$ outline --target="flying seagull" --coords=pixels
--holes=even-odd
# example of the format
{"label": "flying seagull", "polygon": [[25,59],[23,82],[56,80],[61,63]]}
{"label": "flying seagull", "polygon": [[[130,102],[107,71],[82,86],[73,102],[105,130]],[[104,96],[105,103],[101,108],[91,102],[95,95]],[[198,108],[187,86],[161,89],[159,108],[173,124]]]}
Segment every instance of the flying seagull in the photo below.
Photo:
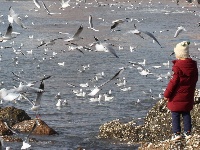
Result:
{"label": "flying seagull", "polygon": [[64,39],[62,38],[57,38],[53,39],[47,42],[43,42],[38,46],[36,47],[38,48],[44,45],[46,46],[55,44],[55,41],[59,39]]}
{"label": "flying seagull", "polygon": [[21,94],[26,93],[28,92],[33,93],[43,92],[43,90],[38,88],[32,87],[25,85],[24,86],[21,82],[20,85],[16,88],[11,89],[7,90],[8,89],[2,88],[0,91],[0,99],[7,101],[13,101],[17,99]]}
{"label": "flying seagull", "polygon": [[[23,139],[23,144],[21,148],[22,149],[27,149],[31,147],[31,145],[29,143],[29,138],[32,133],[39,124],[38,120],[36,119],[35,118],[33,126],[29,133],[27,133],[29,134],[24,137],[22,137]],[[8,126],[7,122],[4,122],[5,126],[14,134],[22,136],[23,135],[20,135],[18,131],[13,130],[12,128]]]}
{"label": "flying seagull", "polygon": [[97,41],[96,42],[95,47],[97,51],[103,51],[112,53],[116,58],[120,58],[119,57],[116,53],[111,44],[104,42],[98,41],[100,40],[96,37],[93,38]]}
{"label": "flying seagull", "polygon": [[48,9],[43,1],[41,1],[44,8],[47,12],[48,15],[51,15],[50,11]]}
{"label": "flying seagull", "polygon": [[12,37],[11,34],[13,30],[12,26],[11,22],[7,28],[7,30],[4,36],[0,37],[0,42],[3,42],[14,38],[16,37]]}
{"label": "flying seagull", "polygon": [[88,95],[91,96],[95,96],[101,89],[100,88],[104,86],[104,85],[117,78],[126,68],[125,67],[121,67],[123,68],[119,68],[121,69],[110,79],[105,82],[99,86],[94,88]]}
{"label": "flying seagull", "polygon": [[23,28],[25,28],[26,30],[26,28],[19,17],[19,15],[15,13],[13,9],[12,8],[11,6],[9,9],[10,17],[12,17],[15,23],[22,27]]}
{"label": "flying seagull", "polygon": [[33,1],[37,8],[41,8],[40,4],[39,4],[38,0],[33,0]]}
{"label": "flying seagull", "polygon": [[89,27],[88,28],[93,30],[96,31],[100,31],[95,29],[94,30],[92,19],[92,15],[89,15]]}
{"label": "flying seagull", "polygon": [[162,47],[161,45],[158,41],[153,34],[147,31],[138,30],[136,27],[135,23],[134,26],[135,30],[129,32],[132,33],[133,33],[139,36],[144,39],[144,37],[140,34],[143,33],[151,37],[152,39],[153,37],[153,40],[157,42],[157,44],[161,46]]}
{"label": "flying seagull", "polygon": [[43,81],[41,81],[39,89],[43,90],[42,92],[38,92],[37,95],[36,99],[34,100],[36,101],[33,101],[28,98],[22,94],[22,97],[29,101],[31,104],[32,105],[31,110],[36,111],[38,111],[41,106],[40,104],[42,96],[44,91],[44,85]]}
{"label": "flying seagull", "polygon": [[70,6],[69,4],[70,0],[66,1],[65,3],[64,0],[60,0],[61,4],[61,5],[60,9],[64,9]]}
{"label": "flying seagull", "polygon": [[39,81],[41,81],[40,84],[39,89],[43,90],[41,91],[43,92],[38,92],[37,95],[36,99],[35,100],[35,101],[30,100],[30,99],[23,94],[22,93],[22,97],[29,101],[30,102],[32,106],[31,109],[32,111],[36,111],[36,116],[39,109],[41,106],[40,104],[41,100],[44,90],[44,80],[48,79],[52,76],[46,76],[48,77],[44,77],[44,78]]}
{"label": "flying seagull", "polygon": [[84,38],[78,36],[80,35],[80,34],[83,30],[83,26],[81,25],[74,35],[70,38],[63,41],[72,42],[77,41]]}
{"label": "flying seagull", "polygon": [[120,24],[128,21],[129,18],[124,18],[126,19],[119,19],[112,21],[112,23],[111,30],[115,28]]}
{"label": "flying seagull", "polygon": [[175,38],[181,33],[179,32],[185,31],[187,30],[183,27],[182,26],[178,27],[178,28],[175,33],[174,38]]}

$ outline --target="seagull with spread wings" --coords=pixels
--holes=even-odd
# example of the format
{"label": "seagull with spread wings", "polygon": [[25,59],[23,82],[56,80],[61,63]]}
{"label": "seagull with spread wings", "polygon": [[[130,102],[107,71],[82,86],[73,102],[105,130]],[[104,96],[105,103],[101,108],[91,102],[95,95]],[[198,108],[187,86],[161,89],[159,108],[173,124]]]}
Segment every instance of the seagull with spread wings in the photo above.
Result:
{"label": "seagull with spread wings", "polygon": [[115,28],[120,24],[128,21],[129,18],[124,18],[126,19],[119,19],[112,21],[112,23],[111,30]]}
{"label": "seagull with spread wings", "polygon": [[14,21],[14,22],[23,28],[26,29],[26,28],[22,22],[22,21],[18,14],[16,14],[14,10],[13,10],[11,6],[9,9],[9,11],[10,15],[9,13],[10,17],[12,17]]}
{"label": "seagull with spread wings", "polygon": [[21,81],[20,84],[18,87],[11,89],[8,90],[4,88],[3,87],[0,91],[0,99],[7,101],[13,101],[17,99],[22,95],[25,93],[39,93],[43,92],[43,90],[39,88],[31,87],[27,85],[23,85]]}
{"label": "seagull with spread wings", "polygon": [[89,15],[89,27],[88,28],[95,31],[99,31],[100,30],[96,30],[93,26],[92,15]]}
{"label": "seagull with spread wings", "polygon": [[40,3],[39,4],[38,0],[33,0],[33,1],[37,8],[41,8]]}
{"label": "seagull with spread wings", "polygon": [[114,48],[113,48],[111,44],[104,42],[98,41],[100,40],[96,37],[93,38],[96,40],[96,44],[95,45],[96,51],[103,51],[112,53],[116,58],[120,58],[119,57],[116,53]]}
{"label": "seagull with spread wings", "polygon": [[176,38],[182,31],[186,31],[186,29],[182,26],[178,27],[178,28],[175,33],[174,38]]}
{"label": "seagull with spread wings", "polygon": [[144,38],[141,34],[143,33],[151,37],[151,39],[152,37],[155,42],[156,40],[156,43],[162,47],[161,45],[153,34],[147,31],[138,30],[136,27],[135,23],[134,26],[135,30],[128,31],[130,32],[128,33],[132,33],[139,36],[144,39]]}
{"label": "seagull with spread wings", "polygon": [[48,9],[46,5],[43,1],[41,1],[43,6],[46,11],[48,15],[52,15],[52,14]]}
{"label": "seagull with spread wings", "polygon": [[21,135],[19,136],[21,137],[23,141],[23,145],[22,145],[21,149],[24,149],[22,150],[30,148],[31,146],[29,143],[29,139],[30,135],[31,135],[38,125],[40,125],[37,119],[35,119],[34,122],[32,129],[29,131],[28,136],[27,134],[24,138],[24,135],[22,138],[22,134],[20,134],[20,132],[14,130],[10,127],[9,126],[7,123],[7,122],[4,121],[5,126],[14,134],[19,135],[17,136]]}
{"label": "seagull with spread wings", "polygon": [[64,9],[70,6],[69,2],[71,1],[69,0],[65,2],[64,0],[60,0],[61,4],[61,7],[58,9]]}
{"label": "seagull with spread wings", "polygon": [[54,45],[56,40],[60,39],[64,39],[62,38],[57,38],[53,39],[47,42],[42,41],[42,43],[38,46],[36,47],[38,48],[44,45],[46,46],[50,45]]}
{"label": "seagull with spread wings", "polygon": [[102,89],[99,89],[111,81],[117,78],[126,68],[127,67],[121,67],[123,68],[119,68],[121,69],[110,79],[105,82],[99,86],[95,87],[88,95],[90,96],[94,96]]}
{"label": "seagull with spread wings", "polygon": [[81,39],[83,39],[83,38],[79,36],[83,30],[83,26],[81,25],[74,35],[72,37],[65,40],[63,41],[72,42],[77,41]]}
{"label": "seagull with spread wings", "polygon": [[5,41],[12,39],[17,37],[14,37],[11,35],[13,30],[12,25],[11,23],[10,23],[4,36],[0,37],[0,42],[7,42]]}

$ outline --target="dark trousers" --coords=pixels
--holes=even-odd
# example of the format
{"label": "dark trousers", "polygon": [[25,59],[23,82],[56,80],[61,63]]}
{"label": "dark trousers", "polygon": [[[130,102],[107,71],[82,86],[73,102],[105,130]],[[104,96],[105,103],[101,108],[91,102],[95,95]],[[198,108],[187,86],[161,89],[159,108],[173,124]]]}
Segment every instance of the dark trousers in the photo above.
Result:
{"label": "dark trousers", "polygon": [[172,114],[172,129],[173,133],[181,132],[180,119],[181,114],[183,118],[184,130],[185,131],[187,132],[188,131],[192,132],[191,131],[192,126],[191,121],[191,117],[190,112],[171,112]]}

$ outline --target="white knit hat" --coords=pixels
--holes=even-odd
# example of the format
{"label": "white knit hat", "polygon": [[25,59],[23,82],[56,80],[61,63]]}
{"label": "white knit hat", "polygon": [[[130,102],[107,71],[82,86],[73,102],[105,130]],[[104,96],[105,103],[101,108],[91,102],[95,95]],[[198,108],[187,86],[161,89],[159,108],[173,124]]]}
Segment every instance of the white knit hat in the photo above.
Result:
{"label": "white knit hat", "polygon": [[181,58],[189,58],[189,46],[190,42],[186,41],[184,41],[179,43],[178,43],[174,49],[174,54],[175,52],[176,57]]}

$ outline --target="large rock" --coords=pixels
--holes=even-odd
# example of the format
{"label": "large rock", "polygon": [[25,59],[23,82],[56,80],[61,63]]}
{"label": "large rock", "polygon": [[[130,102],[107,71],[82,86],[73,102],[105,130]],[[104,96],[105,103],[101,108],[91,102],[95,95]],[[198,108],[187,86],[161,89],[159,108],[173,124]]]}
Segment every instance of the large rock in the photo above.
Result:
{"label": "large rock", "polygon": [[[39,123],[39,125],[37,125],[35,129],[32,133],[32,134],[41,135],[49,135],[58,134],[55,130],[50,127],[43,121],[39,119],[37,119]],[[32,130],[35,120],[27,120],[20,122],[14,125],[12,128],[21,132],[30,132]]]}
{"label": "large rock", "polygon": [[10,126],[12,126],[17,123],[25,120],[29,120],[32,118],[28,116],[28,115],[24,110],[15,108],[16,107],[4,107],[6,108],[1,108],[0,111],[0,120],[6,121]]}
{"label": "large rock", "polygon": [[164,149],[170,149],[173,147],[177,148],[178,147],[182,148],[184,147],[188,147],[192,146],[194,149],[194,146],[199,147],[200,147],[200,137],[197,135],[200,135],[200,104],[199,93],[198,89],[195,93],[195,103],[194,108],[191,112],[192,119],[193,133],[193,138],[189,141],[187,141],[173,142],[169,140],[171,137],[172,133],[171,114],[169,110],[168,110],[166,106],[166,102],[162,99],[156,103],[153,107],[147,114],[147,115],[144,120],[144,124],[136,126],[135,122],[133,121],[126,123],[120,122],[120,120],[115,120],[104,124],[100,126],[99,130],[99,137],[102,138],[108,138],[117,140],[131,144],[139,143],[141,144],[142,143],[141,149],[149,149],[147,150],[156,149],[160,149],[164,147]]}

